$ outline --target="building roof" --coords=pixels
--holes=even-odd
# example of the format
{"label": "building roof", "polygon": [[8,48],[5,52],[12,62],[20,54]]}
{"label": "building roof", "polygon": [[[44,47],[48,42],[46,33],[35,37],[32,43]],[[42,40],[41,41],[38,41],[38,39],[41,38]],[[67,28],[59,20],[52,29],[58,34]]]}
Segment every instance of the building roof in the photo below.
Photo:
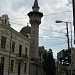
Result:
{"label": "building roof", "polygon": [[27,25],[28,26],[23,27],[20,31],[20,33],[24,35],[24,36],[28,36],[28,34],[31,34],[31,27]]}

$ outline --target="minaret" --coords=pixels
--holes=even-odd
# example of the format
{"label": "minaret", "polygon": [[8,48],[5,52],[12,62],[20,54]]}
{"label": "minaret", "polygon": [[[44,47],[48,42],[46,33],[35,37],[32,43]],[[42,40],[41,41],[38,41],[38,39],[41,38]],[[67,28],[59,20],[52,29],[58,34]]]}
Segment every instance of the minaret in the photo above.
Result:
{"label": "minaret", "polygon": [[[30,58],[34,60],[32,61],[36,61],[37,58],[38,60],[38,51],[39,37],[39,26],[41,23],[41,18],[43,17],[43,13],[39,12],[39,10],[38,1],[36,0],[34,2],[33,8],[32,6],[33,11],[29,12],[28,14],[30,21],[29,19],[31,26],[31,45],[30,54]],[[30,75],[36,75],[37,73],[35,64],[34,67],[31,63],[30,65]]]}
{"label": "minaret", "polygon": [[33,11],[29,12],[28,15],[30,19],[31,29],[31,38],[32,44],[31,44],[33,49],[31,49],[30,57],[33,58],[38,58],[38,49],[39,39],[38,41],[39,35],[39,26],[41,23],[41,18],[43,17],[43,13],[39,12],[39,9],[38,2],[39,1],[35,0],[33,7],[32,6]]}

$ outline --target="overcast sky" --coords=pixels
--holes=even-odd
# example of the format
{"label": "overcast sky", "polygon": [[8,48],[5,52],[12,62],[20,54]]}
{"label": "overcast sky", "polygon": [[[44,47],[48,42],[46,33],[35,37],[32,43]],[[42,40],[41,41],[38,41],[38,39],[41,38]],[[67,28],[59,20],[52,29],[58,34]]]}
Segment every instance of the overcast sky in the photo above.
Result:
{"label": "overcast sky", "polygon": [[[44,46],[46,50],[47,48],[47,51],[50,47],[52,49],[54,53],[54,57],[56,58],[56,56],[57,52],[61,51],[63,49],[67,49],[67,37],[65,36],[66,32],[66,24],[64,23],[56,24],[55,22],[56,20],[60,20],[70,22],[72,23],[73,18],[72,17],[72,1],[70,0],[38,0],[39,6],[40,6],[40,10],[44,15],[42,19],[42,22],[40,26],[39,39],[39,46]],[[31,10],[32,12],[32,8],[34,1],[35,0],[0,0],[0,16],[2,16],[4,14],[8,14],[10,20],[11,26],[12,27],[19,32],[21,29],[23,27],[27,25],[28,22],[29,24],[29,17],[27,16],[27,12],[28,14]],[[70,34],[70,29],[69,30],[69,36]],[[70,28],[70,24],[67,25],[69,25],[69,29]]]}

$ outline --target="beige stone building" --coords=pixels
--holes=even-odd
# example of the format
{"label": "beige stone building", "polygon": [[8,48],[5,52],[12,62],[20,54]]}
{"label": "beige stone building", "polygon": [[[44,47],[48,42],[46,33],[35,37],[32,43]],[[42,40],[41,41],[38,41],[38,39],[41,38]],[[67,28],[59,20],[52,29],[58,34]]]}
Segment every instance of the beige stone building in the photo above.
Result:
{"label": "beige stone building", "polygon": [[29,75],[29,54],[30,46],[30,42],[29,38],[28,38],[20,33],[14,30],[11,26],[9,22],[9,20],[8,15],[2,15],[2,17],[0,17],[0,75]]}

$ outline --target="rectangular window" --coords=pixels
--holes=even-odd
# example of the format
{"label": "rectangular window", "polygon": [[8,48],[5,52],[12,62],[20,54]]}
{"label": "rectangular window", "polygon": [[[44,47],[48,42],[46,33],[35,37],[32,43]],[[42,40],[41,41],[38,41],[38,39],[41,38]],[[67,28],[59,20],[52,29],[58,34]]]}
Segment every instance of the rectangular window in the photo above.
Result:
{"label": "rectangular window", "polygon": [[14,60],[11,60],[11,62],[10,71],[13,72],[14,64]]}
{"label": "rectangular window", "polygon": [[4,75],[4,57],[1,57],[0,69],[0,75]]}
{"label": "rectangular window", "polygon": [[6,37],[2,36],[1,39],[1,48],[5,49],[6,43]]}
{"label": "rectangular window", "polygon": [[18,62],[18,75],[22,75],[20,74],[21,70],[21,64],[22,63]]}
{"label": "rectangular window", "polygon": [[27,63],[25,63],[24,66],[24,73],[26,73],[27,67]]}
{"label": "rectangular window", "polygon": [[19,45],[19,57],[21,57],[22,49],[22,45]]}
{"label": "rectangular window", "polygon": [[27,55],[27,47],[25,50],[25,55]]}
{"label": "rectangular window", "polygon": [[12,52],[14,52],[15,48],[15,42],[12,42]]}

